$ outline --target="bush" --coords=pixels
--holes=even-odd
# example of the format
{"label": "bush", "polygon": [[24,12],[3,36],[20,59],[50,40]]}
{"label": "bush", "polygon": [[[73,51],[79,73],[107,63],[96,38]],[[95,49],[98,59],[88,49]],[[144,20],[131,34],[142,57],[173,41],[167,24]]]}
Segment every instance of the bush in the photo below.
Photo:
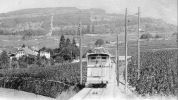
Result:
{"label": "bush", "polygon": [[142,34],[140,38],[141,39],[149,39],[154,37],[150,34],[148,33],[147,33],[146,34]]}
{"label": "bush", "polygon": [[[72,84],[79,84],[80,82],[80,67],[79,63],[73,63],[71,64],[66,64],[56,65],[45,67],[35,67],[25,68],[9,70],[0,70],[0,76],[3,77],[28,77],[44,79],[49,80],[63,81],[64,79],[67,83]],[[86,62],[84,62],[83,65],[83,72],[84,78],[83,76],[84,83],[86,80]]]}
{"label": "bush", "polygon": [[155,38],[162,38],[162,36],[157,34],[156,33]]}
{"label": "bush", "polygon": [[62,83],[55,82],[51,82],[46,80],[42,80],[28,77],[29,78],[24,78],[18,77],[20,78],[9,77],[11,78],[3,78],[3,83],[2,80],[0,86],[5,88],[9,88],[13,89],[20,90],[33,93],[40,95],[42,95],[55,98],[56,97],[58,97],[56,96],[69,88],[69,86],[65,85]]}
{"label": "bush", "polygon": [[102,39],[98,39],[95,43],[95,45],[100,47],[101,46],[104,44],[104,40]]}
{"label": "bush", "polygon": [[171,34],[173,35],[171,36],[177,36],[178,33],[177,32],[175,32]]}
{"label": "bush", "polygon": [[140,73],[140,77],[141,78],[137,79],[138,72],[137,65],[137,56],[132,57],[131,60],[128,65],[128,82],[130,86],[136,87],[136,90],[138,94],[144,95],[148,94],[152,95],[159,94],[170,95],[175,95],[176,88],[176,83],[178,82],[177,77],[178,73],[177,72],[177,56],[178,50],[163,50],[161,51],[156,51],[142,52],[141,55]]}
{"label": "bush", "polygon": [[6,69],[10,67],[9,64],[10,66],[10,58],[9,60],[8,55],[6,51],[3,51],[0,56],[0,69]]}
{"label": "bush", "polygon": [[[33,67],[20,69],[4,70],[0,70],[0,77],[2,77],[2,80],[0,80],[0,85],[1,87],[10,88],[17,89],[21,90],[38,94],[53,97],[55,97],[63,91],[64,91],[70,87],[68,86],[69,85],[74,86],[78,86],[79,83],[80,85],[80,68],[79,63],[74,63],[72,64],[64,64],[55,66],[43,67]],[[83,85],[86,81],[86,63],[83,63]],[[60,81],[62,83],[59,83]],[[58,80],[59,82],[57,82]]]}

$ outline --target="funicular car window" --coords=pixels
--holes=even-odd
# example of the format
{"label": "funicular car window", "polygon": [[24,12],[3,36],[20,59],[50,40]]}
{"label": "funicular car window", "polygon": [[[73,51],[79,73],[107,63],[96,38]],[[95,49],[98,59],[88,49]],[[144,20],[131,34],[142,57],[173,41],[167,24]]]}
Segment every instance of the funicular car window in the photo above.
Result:
{"label": "funicular car window", "polygon": [[92,62],[96,61],[96,57],[90,57],[90,61]]}
{"label": "funicular car window", "polygon": [[107,61],[107,57],[105,56],[102,57],[102,62],[106,62]]}

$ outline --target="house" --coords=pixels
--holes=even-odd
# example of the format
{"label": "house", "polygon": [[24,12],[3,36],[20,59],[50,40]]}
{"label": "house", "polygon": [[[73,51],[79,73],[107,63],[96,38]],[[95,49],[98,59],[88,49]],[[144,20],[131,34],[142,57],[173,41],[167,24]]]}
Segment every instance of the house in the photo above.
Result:
{"label": "house", "polygon": [[50,52],[49,51],[41,50],[40,50],[39,54],[42,58],[43,56],[46,57],[48,59],[50,59]]}
{"label": "house", "polygon": [[4,51],[0,50],[0,54]]}
{"label": "house", "polygon": [[[125,56],[119,56],[118,58],[120,63],[124,64],[125,62]],[[116,57],[115,56],[111,56],[111,58],[114,64],[115,62],[116,64]],[[130,62],[131,60],[131,56],[127,56],[127,61]]]}
{"label": "house", "polygon": [[32,55],[37,56],[38,55],[38,51],[33,49],[29,47],[25,47],[21,49],[24,50],[25,54],[28,55]]}
{"label": "house", "polygon": [[47,58],[47,59],[51,59],[49,58],[51,57],[50,50],[44,47],[45,48],[40,49],[39,52],[40,57],[44,57],[43,56]]}
{"label": "house", "polygon": [[28,47],[32,50],[38,52],[39,50],[39,48],[34,46],[30,47]]}
{"label": "house", "polygon": [[15,55],[16,58],[18,59],[24,55],[25,55],[25,51],[23,50],[18,50]]}
{"label": "house", "polygon": [[26,55],[26,56],[30,55],[37,56],[38,54],[39,53],[35,50],[29,47],[25,46],[24,47],[18,48],[17,53],[16,51],[15,57],[18,59],[23,56]]}
{"label": "house", "polygon": [[[119,56],[119,61],[125,61],[125,56]],[[127,56],[127,60],[130,60],[131,58],[131,56]]]}
{"label": "house", "polygon": [[76,43],[76,46],[79,47],[81,45],[78,43]]}

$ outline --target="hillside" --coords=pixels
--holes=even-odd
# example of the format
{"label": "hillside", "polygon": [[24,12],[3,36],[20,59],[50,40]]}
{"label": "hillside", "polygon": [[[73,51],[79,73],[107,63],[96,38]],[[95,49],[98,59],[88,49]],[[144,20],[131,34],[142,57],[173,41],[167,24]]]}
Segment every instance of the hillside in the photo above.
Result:
{"label": "hillside", "polygon": [[[1,13],[0,16],[0,34],[24,34],[23,30],[30,30],[37,31],[35,34],[37,33],[41,35],[42,34],[46,34],[50,31],[51,16],[53,16],[53,28],[54,32],[53,35],[56,35],[61,33],[72,34],[76,34],[77,30],[76,26],[79,22],[79,20],[81,20],[83,27],[83,32],[86,33],[114,33],[118,32],[123,31],[124,21],[124,15],[120,14],[109,14],[104,11],[105,10],[99,9],[80,9],[73,7],[58,7],[54,8],[40,8],[26,9],[5,13]],[[176,30],[176,26],[167,23],[162,20],[158,19],[148,18],[141,18],[141,27],[144,31],[148,32],[165,33],[174,33]],[[136,32],[137,26],[137,17],[135,16],[131,16],[130,14],[129,18],[128,16],[129,20],[128,27],[130,32]]]}

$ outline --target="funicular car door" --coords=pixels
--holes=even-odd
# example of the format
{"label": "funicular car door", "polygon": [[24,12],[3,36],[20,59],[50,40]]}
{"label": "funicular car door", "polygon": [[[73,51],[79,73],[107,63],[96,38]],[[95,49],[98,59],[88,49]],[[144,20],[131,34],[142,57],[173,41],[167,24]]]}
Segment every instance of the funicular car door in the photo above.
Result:
{"label": "funicular car door", "polygon": [[103,55],[102,58],[102,70],[103,80],[109,80],[110,72],[110,60],[109,55]]}
{"label": "funicular car door", "polygon": [[97,77],[101,76],[101,68],[100,67],[101,57],[100,57],[96,55],[89,55],[88,58],[87,71],[87,76],[92,77]]}
{"label": "funicular car door", "polygon": [[96,56],[96,62],[94,68],[92,70],[92,76],[95,77],[102,77],[103,76],[102,73],[101,58],[101,56]]}

